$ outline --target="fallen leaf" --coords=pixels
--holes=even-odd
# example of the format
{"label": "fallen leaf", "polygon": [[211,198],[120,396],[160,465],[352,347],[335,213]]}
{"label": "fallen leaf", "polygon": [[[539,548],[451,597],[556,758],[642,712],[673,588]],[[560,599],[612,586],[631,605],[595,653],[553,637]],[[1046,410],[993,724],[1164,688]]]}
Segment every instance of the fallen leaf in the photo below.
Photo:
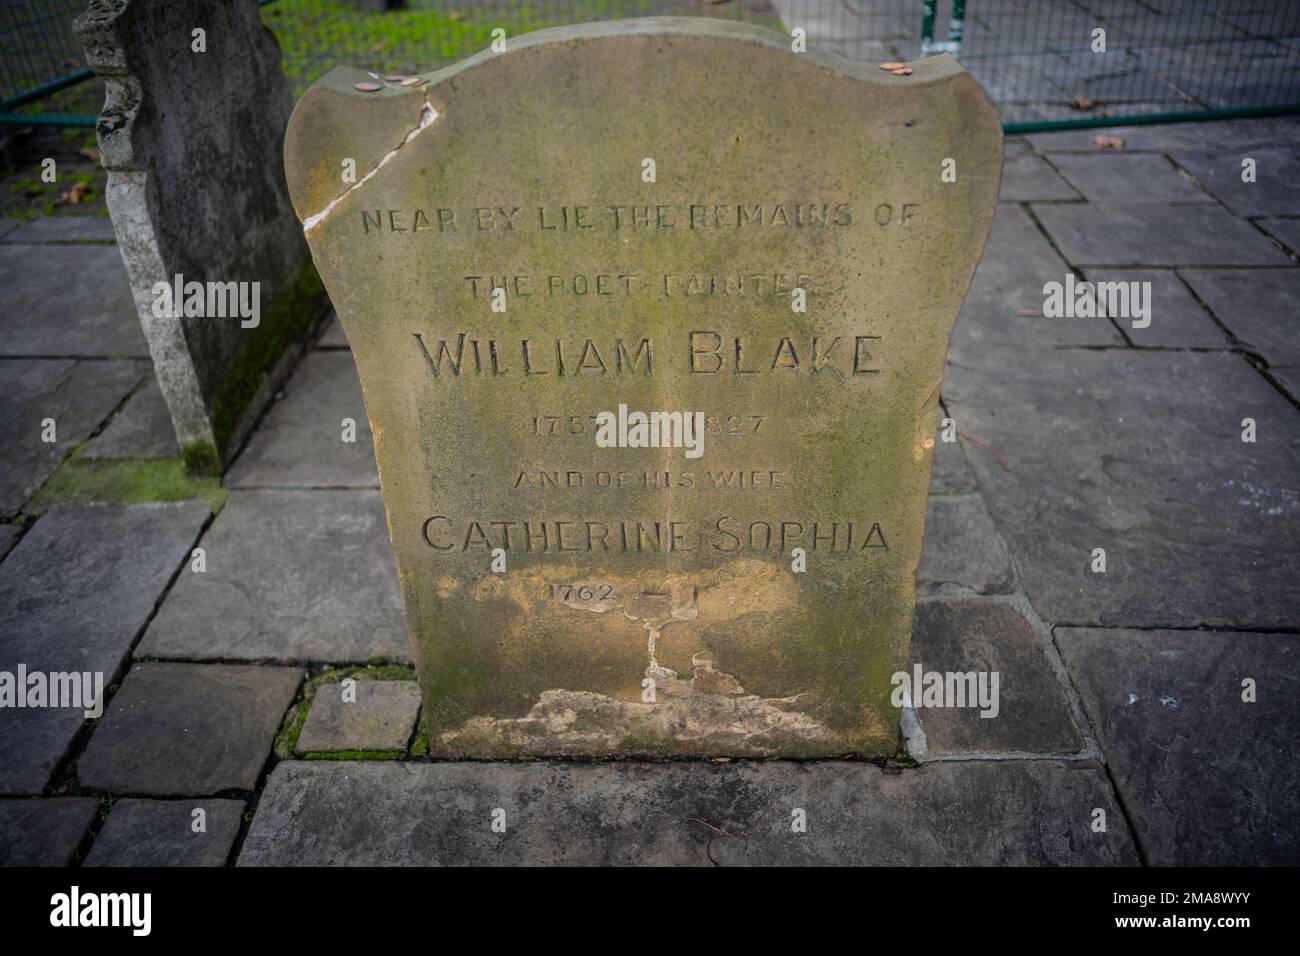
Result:
{"label": "fallen leaf", "polygon": [[1095,104],[1093,100],[1087,97],[1081,96],[1076,96],[1071,101],[1072,108],[1079,110],[1091,110]]}
{"label": "fallen leaf", "polygon": [[1100,149],[1109,149],[1122,150],[1124,147],[1124,140],[1121,138],[1098,134],[1093,137],[1092,143]]}
{"label": "fallen leaf", "polygon": [[60,194],[58,202],[62,204],[75,205],[81,202],[88,188],[86,183],[82,182],[78,182],[69,190]]}

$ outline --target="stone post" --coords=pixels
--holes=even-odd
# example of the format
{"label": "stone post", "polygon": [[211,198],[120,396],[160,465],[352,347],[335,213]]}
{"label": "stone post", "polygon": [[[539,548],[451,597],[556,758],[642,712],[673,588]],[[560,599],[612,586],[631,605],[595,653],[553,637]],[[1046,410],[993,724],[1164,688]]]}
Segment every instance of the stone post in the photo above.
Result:
{"label": "stone post", "polygon": [[[199,0],[94,0],[73,24],[90,64],[107,82],[107,97],[97,127],[103,165],[108,171],[107,200],[157,374],[188,467],[195,472],[220,472],[291,365],[321,316],[324,296],[287,195],[281,159],[283,135],[292,106],[276,40],[261,23],[257,0],[230,0],[217,4]],[[171,302],[163,287],[181,290],[180,301]]]}

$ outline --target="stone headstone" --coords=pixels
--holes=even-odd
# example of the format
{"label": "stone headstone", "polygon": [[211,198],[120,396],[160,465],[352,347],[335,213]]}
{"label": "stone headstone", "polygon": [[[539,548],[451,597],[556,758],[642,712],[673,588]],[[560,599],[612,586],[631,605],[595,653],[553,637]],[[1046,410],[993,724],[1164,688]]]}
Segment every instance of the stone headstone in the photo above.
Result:
{"label": "stone headstone", "polygon": [[[74,25],[90,66],[106,80],[106,103],[96,125],[103,166],[108,170],[106,198],[138,312],[180,449],[193,471],[218,471],[229,460],[320,320],[323,295],[289,202],[279,160],[292,101],[274,36],[262,25],[257,0],[144,2],[140,0],[93,0]],[[159,283],[181,290],[203,287],[203,309],[160,309]],[[231,287],[244,297],[238,303],[225,297]]]}
{"label": "stone headstone", "polygon": [[1001,129],[983,90],[947,55],[925,60],[901,76],[826,54],[792,52],[789,37],[747,26],[699,19],[651,19],[539,31],[430,75],[405,79],[338,68],[302,97],[285,138],[289,191],[354,353],[367,405],[433,755],[481,757],[538,754],[814,755],[893,753],[899,725],[890,676],[905,667],[947,339],[989,230],[1000,182]]}

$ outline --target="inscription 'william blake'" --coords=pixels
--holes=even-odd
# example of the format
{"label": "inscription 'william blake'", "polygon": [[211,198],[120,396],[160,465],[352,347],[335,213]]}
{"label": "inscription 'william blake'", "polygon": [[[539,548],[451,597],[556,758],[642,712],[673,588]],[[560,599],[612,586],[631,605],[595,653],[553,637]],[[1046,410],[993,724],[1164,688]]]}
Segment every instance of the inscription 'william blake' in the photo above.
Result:
{"label": "inscription 'william blake'", "polygon": [[[497,377],[510,376],[653,375],[656,367],[656,349],[650,336],[627,339],[616,337],[602,345],[595,340],[527,339],[504,341],[460,331],[454,338],[425,339],[424,333],[412,333],[434,378],[458,378],[463,375]],[[873,376],[881,373],[872,353],[881,336],[865,334],[849,336],[784,336],[762,343],[749,336],[732,336],[713,331],[692,331],[680,346],[690,373],[708,375],[728,372],[737,375],[789,372],[815,374],[832,372],[848,376]]]}

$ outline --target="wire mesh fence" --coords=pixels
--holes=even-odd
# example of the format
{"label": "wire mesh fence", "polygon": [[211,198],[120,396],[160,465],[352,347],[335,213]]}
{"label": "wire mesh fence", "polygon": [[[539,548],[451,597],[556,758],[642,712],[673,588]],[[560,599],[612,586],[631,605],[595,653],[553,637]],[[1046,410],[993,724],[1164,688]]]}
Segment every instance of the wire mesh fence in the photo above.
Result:
{"label": "wire mesh fence", "polygon": [[60,120],[59,125],[69,125],[75,120],[85,126],[87,116],[92,120],[104,101],[103,85],[86,68],[81,48],[71,30],[71,21],[86,8],[86,0],[0,0],[0,113],[15,113],[20,116]]}
{"label": "wire mesh fence", "polygon": [[[742,20],[786,32],[803,29],[809,45],[865,61],[911,60],[946,44],[989,91],[1008,126],[1103,125],[1141,119],[1294,110],[1300,102],[1300,0],[640,0],[335,0],[263,0],[262,17],[281,45],[285,72],[297,96],[324,72],[341,63],[384,72],[421,72],[485,49],[498,27],[510,36],[545,27],[593,20],[666,15],[707,16]],[[102,89],[84,84],[58,90],[58,81],[82,68],[80,52],[68,26],[87,0],[0,0],[0,112],[21,117],[79,114],[89,122],[102,100]]]}

